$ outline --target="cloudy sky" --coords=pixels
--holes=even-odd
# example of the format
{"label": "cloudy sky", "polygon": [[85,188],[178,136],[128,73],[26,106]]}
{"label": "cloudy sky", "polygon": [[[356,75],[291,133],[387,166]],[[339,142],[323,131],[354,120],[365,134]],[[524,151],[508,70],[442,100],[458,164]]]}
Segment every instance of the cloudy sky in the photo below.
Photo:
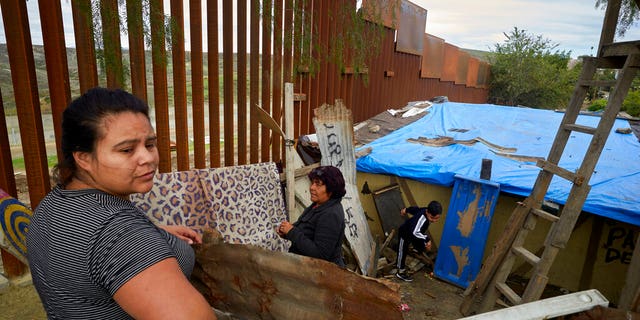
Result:
{"label": "cloudy sky", "polygon": [[[508,33],[516,27],[534,35],[539,35],[559,45],[558,50],[572,51],[571,56],[575,58],[581,55],[594,55],[598,42],[605,10],[594,8],[595,0],[448,0],[409,0],[415,4],[427,10],[427,20],[425,31],[461,48],[474,49],[488,51],[493,49],[496,43],[501,43],[506,39],[503,33]],[[42,44],[38,12],[38,1],[30,0],[28,4],[33,43]],[[70,4],[70,0],[61,0],[66,36],[66,46],[74,46]],[[640,40],[640,27],[634,25],[623,40]],[[6,43],[4,25],[0,25],[0,43]],[[167,12],[169,1],[165,1]],[[122,44],[126,46],[126,35]],[[188,8],[184,12],[188,16]],[[185,38],[189,38],[188,33]]]}
{"label": "cloudy sky", "polygon": [[[472,0],[409,0],[427,10],[426,32],[444,39],[449,43],[459,47],[486,51],[494,48],[495,43],[503,43],[505,39],[504,33],[508,33],[516,27],[534,35],[540,35],[554,43],[559,44],[558,49],[572,52],[571,56],[575,58],[581,55],[595,55],[595,48],[598,44],[604,16],[604,9],[595,9],[595,0],[488,0],[484,1]],[[622,41],[640,39],[640,27],[633,26]]]}

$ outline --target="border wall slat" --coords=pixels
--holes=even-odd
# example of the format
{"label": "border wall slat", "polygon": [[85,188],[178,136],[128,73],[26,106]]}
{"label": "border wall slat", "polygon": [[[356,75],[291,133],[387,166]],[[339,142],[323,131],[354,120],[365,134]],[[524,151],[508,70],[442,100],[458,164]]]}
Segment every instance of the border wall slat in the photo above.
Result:
{"label": "border wall slat", "polygon": [[12,162],[12,154],[8,136],[8,132],[4,109],[4,105],[0,87],[0,134],[0,157],[0,188],[12,196],[18,198],[16,183]]}
{"label": "border wall slat", "polygon": [[[282,48],[283,42],[283,0],[275,0],[274,4],[273,39],[273,70],[272,74],[273,80],[273,95],[272,114],[274,119],[282,129],[284,123],[281,118],[283,114],[282,109],[283,77],[282,72],[283,67],[282,62],[282,56],[283,52]],[[272,161],[279,162],[283,157],[284,150],[281,146],[282,137],[276,134],[272,134]]]}
{"label": "border wall slat", "polygon": [[[307,95],[306,101],[301,102],[299,128],[300,128],[299,135],[311,133],[310,127],[311,125],[312,112],[310,106],[315,94],[313,90],[311,75],[308,72],[304,73],[298,73],[301,78],[301,91]],[[312,17],[314,13],[314,8],[311,1],[302,0],[300,6],[305,13],[301,28],[303,28],[301,34],[308,38],[313,34],[314,26]],[[308,61],[312,59],[315,53],[310,43],[301,42],[301,55]],[[311,67],[307,61],[307,64],[300,67],[307,68],[308,71]]]}
{"label": "border wall slat", "polygon": [[76,48],[78,75],[81,94],[98,85],[97,63],[95,53],[95,44],[93,35],[91,31],[93,21],[91,7],[91,0],[71,0]]}
{"label": "border wall slat", "polygon": [[207,19],[208,51],[207,55],[208,59],[208,80],[209,94],[208,98],[209,108],[210,162],[210,167],[221,167],[220,133],[220,120],[219,116],[220,112],[219,83],[219,57],[218,48],[219,44],[218,33],[218,0],[207,0]]}
{"label": "border wall slat", "polygon": [[259,72],[260,68],[259,64],[260,62],[259,46],[260,42],[260,27],[257,22],[260,18],[260,4],[259,0],[251,0],[250,18],[252,22],[250,26],[250,73],[249,80],[250,86],[249,90],[250,124],[250,163],[257,163],[259,160],[261,146],[260,141],[260,133],[257,119],[253,110],[259,105],[260,98],[259,96],[260,92],[259,88],[260,76]]}
{"label": "border wall slat", "polygon": [[233,111],[234,107],[233,68],[233,59],[234,55],[233,48],[233,5],[231,1],[223,1],[222,5],[223,33],[223,81],[224,103],[223,111],[224,121],[224,166],[230,166],[234,164],[234,130]]}
{"label": "border wall slat", "polygon": [[160,160],[159,165],[159,169],[160,173],[171,172],[172,167],[171,160],[170,139],[168,105],[168,88],[167,71],[166,67],[168,58],[165,46],[164,9],[163,0],[150,0],[150,23],[152,32],[152,58],[154,109],[155,109],[156,131],[158,139],[158,148]]}
{"label": "border wall slat", "polygon": [[184,29],[184,12],[182,0],[170,0],[170,7],[171,15],[177,27],[171,31],[172,46],[171,50],[173,70],[173,80],[175,124],[175,132],[177,160],[177,167],[178,171],[184,171],[189,170],[190,165],[189,160],[189,143],[187,111],[186,88],[185,52]]}
{"label": "border wall slat", "polygon": [[102,23],[102,30],[105,65],[107,80],[107,87],[112,88],[120,88],[125,89],[124,82],[124,70],[122,60],[118,7],[118,0],[100,0],[100,8]]}
{"label": "border wall slat", "polygon": [[[262,87],[261,106],[267,113],[271,115],[271,52],[271,33],[273,30],[271,26],[272,20],[272,0],[263,0],[262,23],[263,21],[262,28],[263,32],[262,37],[262,74],[261,81]],[[269,129],[262,125],[261,136],[261,161],[266,162],[270,161],[270,153],[271,133]]]}
{"label": "border wall slat", "polygon": [[40,0],[39,7],[47,7],[48,14],[41,15],[42,31],[50,98],[50,102],[54,132],[57,156],[58,160],[63,159],[61,147],[61,131],[62,113],[71,100],[67,54],[64,37],[58,36],[64,33],[61,7],[59,2],[51,2]]}
{"label": "border wall slat", "polygon": [[238,95],[237,121],[238,125],[237,136],[238,134],[238,164],[242,165],[247,164],[247,154],[248,150],[247,141],[247,68],[247,1],[238,1],[237,23],[238,27],[237,35],[238,39],[237,52],[237,80],[238,85],[237,89]]}
{"label": "border wall slat", "polygon": [[147,91],[147,85],[145,57],[144,35],[143,26],[142,3],[138,1],[126,1],[128,37],[129,45],[129,52],[132,94],[146,102],[148,102]]}
{"label": "border wall slat", "polygon": [[25,165],[25,169],[28,173],[27,180],[29,190],[30,206],[34,209],[50,189],[50,184],[41,113],[39,101],[38,90],[34,90],[38,87],[35,69],[35,65],[26,6],[25,1],[17,1],[1,0],[1,9],[6,33],[7,47],[11,69],[11,75],[14,93]]}
{"label": "border wall slat", "polygon": [[[293,25],[294,17],[294,0],[285,0],[284,5],[284,18],[283,55],[283,83],[293,83],[294,80],[292,72],[293,68],[294,55],[293,48],[294,34],[293,36],[294,29]],[[286,123],[295,123],[296,119],[294,115],[293,121],[287,121],[286,114],[283,118],[283,131],[286,130]],[[288,113],[295,115],[298,108],[299,104],[293,103],[293,113]],[[295,135],[287,138],[298,138],[295,134],[295,127],[290,131]],[[285,94],[284,100],[287,99]],[[296,89],[292,89],[296,92]]]}
{"label": "border wall slat", "polygon": [[[287,0],[290,1],[294,1],[292,8],[294,12],[293,17],[292,50],[293,48],[292,75],[292,80],[294,84],[294,93],[307,93],[303,89],[303,76],[299,71],[302,54],[302,44],[300,39],[303,33],[303,17],[300,13],[303,9],[303,4],[304,0]],[[294,138],[298,138],[301,133],[301,114],[306,101],[294,101],[294,108],[293,113],[294,123]]]}
{"label": "border wall slat", "polygon": [[325,19],[326,23],[322,31],[322,32],[326,34],[327,58],[326,71],[326,77],[324,81],[326,89],[325,97],[325,102],[333,105],[335,104],[335,100],[338,96],[335,90],[335,86],[338,82],[336,79],[336,68],[338,67],[337,62],[330,56],[337,48],[334,47],[335,44],[331,35],[335,35],[336,29],[335,25],[337,16],[341,14],[343,9],[338,8],[342,3],[342,1],[330,1],[326,7]]}
{"label": "border wall slat", "polygon": [[317,90],[318,90],[317,103],[311,106],[312,110],[321,106],[325,103],[333,104],[333,101],[328,100],[328,85],[327,85],[329,73],[329,29],[330,1],[319,1],[320,4],[318,33],[320,37],[321,48],[324,52],[320,52],[320,67],[316,75],[318,83]]}
{"label": "border wall slat", "polygon": [[206,168],[205,135],[205,126],[204,122],[205,118],[204,105],[203,65],[202,20],[202,5],[201,0],[189,0],[189,9],[191,49],[191,75],[192,79],[191,83],[192,91],[192,120],[194,148],[194,167],[200,169]]}

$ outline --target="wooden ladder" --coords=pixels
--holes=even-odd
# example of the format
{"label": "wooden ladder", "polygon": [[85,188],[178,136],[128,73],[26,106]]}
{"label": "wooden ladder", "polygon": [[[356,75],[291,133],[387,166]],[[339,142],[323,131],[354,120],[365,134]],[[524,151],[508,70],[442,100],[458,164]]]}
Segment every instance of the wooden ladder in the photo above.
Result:
{"label": "wooden ladder", "polygon": [[[640,66],[640,42],[612,42],[620,8],[620,0],[609,0],[597,57],[585,58],[583,68],[547,159],[538,161],[537,166],[541,168],[531,194],[515,208],[500,239],[496,243],[491,254],[486,260],[476,279],[466,290],[460,310],[463,315],[491,311],[501,295],[514,305],[539,300],[548,281],[548,273],[557,255],[568,241],[590,190],[589,181],[614,123],[623,101]],[[589,88],[608,86],[613,88],[597,127],[590,127],[577,124],[576,121]],[[580,166],[574,173],[557,165],[569,139],[574,132],[592,135],[591,141]],[[571,182],[572,186],[565,205],[558,216],[542,211],[542,202],[552,180],[556,175]],[[507,284],[507,279],[517,258],[521,258],[532,266],[532,275],[525,288],[521,297]],[[548,220],[551,225],[544,243],[542,254],[538,256],[523,247],[529,231],[534,229],[538,219]],[[598,69],[619,69],[617,79],[612,81],[593,80]]]}

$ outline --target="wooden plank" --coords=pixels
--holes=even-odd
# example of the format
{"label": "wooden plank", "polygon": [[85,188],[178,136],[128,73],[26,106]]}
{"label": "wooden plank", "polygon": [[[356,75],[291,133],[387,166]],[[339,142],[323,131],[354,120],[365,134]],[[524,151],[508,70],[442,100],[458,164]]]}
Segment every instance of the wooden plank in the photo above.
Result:
{"label": "wooden plank", "polygon": [[353,126],[351,118],[351,111],[339,102],[336,106],[325,105],[314,110],[315,116],[313,120],[322,157],[321,165],[332,165],[340,169],[344,177],[346,185],[346,194],[341,201],[345,212],[345,236],[357,260],[361,271],[364,275],[368,275],[370,268],[370,259],[373,254],[371,244],[374,242],[359,197],[359,192],[357,188],[354,149],[353,144]]}
{"label": "wooden plank", "polygon": [[285,106],[284,111],[285,131],[286,129],[285,138],[286,152],[285,156],[286,184],[287,185],[286,192],[286,197],[287,213],[290,215],[295,209],[295,176],[294,153],[296,152],[293,141],[291,138],[293,134],[293,83],[285,83],[284,88],[284,97],[285,99],[284,104]]}
{"label": "wooden plank", "polygon": [[589,134],[593,134],[596,132],[596,128],[591,127],[582,125],[574,124],[566,124],[562,127],[566,130],[574,131]]}
{"label": "wooden plank", "polygon": [[206,167],[205,136],[205,127],[204,122],[205,118],[204,107],[204,84],[202,30],[202,11],[201,0],[189,0],[190,40],[191,38],[191,62],[192,110],[193,146],[193,158],[194,167],[201,169]]}
{"label": "wooden plank", "polygon": [[496,285],[496,287],[511,303],[516,304],[520,304],[521,299],[506,283],[502,282],[501,282]]}
{"label": "wooden plank", "polygon": [[619,13],[621,6],[621,0],[611,0],[607,2],[607,5],[602,28],[598,47],[597,56],[604,56],[602,51],[604,45],[611,43],[614,41],[616,29],[617,28]]}
{"label": "wooden plank", "polygon": [[537,264],[540,260],[540,258],[528,250],[521,246],[517,246],[512,248],[512,251],[521,257],[530,264],[533,265]]}
{"label": "wooden plank", "polygon": [[549,319],[556,318],[560,316],[572,314],[591,309],[596,306],[606,307],[610,302],[595,288],[590,290],[582,291],[554,297],[515,306],[464,318],[464,320],[505,320],[518,319],[522,320],[545,319]]}
{"label": "wooden plank", "polygon": [[550,162],[543,159],[539,159],[536,164],[539,167],[544,170],[561,177],[577,185],[581,185],[584,181],[584,177],[582,177],[573,172],[572,172],[560,167],[555,164]]}

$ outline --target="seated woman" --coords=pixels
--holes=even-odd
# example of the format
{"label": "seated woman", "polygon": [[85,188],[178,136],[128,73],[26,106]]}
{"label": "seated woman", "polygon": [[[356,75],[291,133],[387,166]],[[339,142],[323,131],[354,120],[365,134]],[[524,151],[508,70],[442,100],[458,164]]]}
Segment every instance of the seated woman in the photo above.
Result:
{"label": "seated woman", "polygon": [[332,166],[321,166],[311,171],[308,176],[311,181],[310,190],[311,199],[313,203],[305,209],[295,224],[283,220],[276,232],[282,237],[291,241],[289,252],[326,260],[335,263],[341,267],[345,267],[342,251],[342,241],[344,237],[345,223],[344,212],[341,202],[342,197],[346,194],[344,178],[339,169]]}
{"label": "seated woman", "polygon": [[195,255],[189,244],[202,241],[196,231],[180,226],[158,228],[128,200],[131,194],[147,192],[151,189],[159,160],[156,144],[157,138],[149,119],[148,107],[143,101],[124,91],[93,88],[72,102],[63,113],[62,130],[62,151],[64,158],[53,171],[58,184],[37,206],[27,233],[27,253],[34,283],[49,319],[216,319],[215,314],[205,299],[191,284],[188,279],[194,267]]}

